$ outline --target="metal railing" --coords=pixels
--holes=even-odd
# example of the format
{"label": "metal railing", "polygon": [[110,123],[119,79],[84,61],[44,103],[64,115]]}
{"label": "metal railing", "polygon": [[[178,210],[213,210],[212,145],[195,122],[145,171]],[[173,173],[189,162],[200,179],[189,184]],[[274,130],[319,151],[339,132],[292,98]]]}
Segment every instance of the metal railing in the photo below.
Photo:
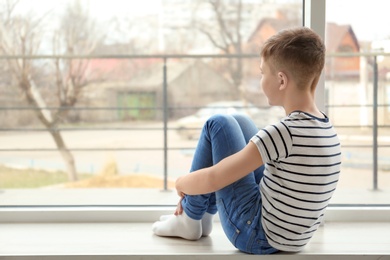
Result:
{"label": "metal railing", "polygon": [[[8,56],[0,56],[0,60],[13,59],[107,59],[161,59],[163,63],[162,105],[161,107],[142,107],[142,109],[160,109],[163,113],[162,123],[163,147],[149,148],[134,148],[130,147],[124,148],[112,148],[116,151],[119,150],[123,151],[136,150],[163,150],[163,164],[164,191],[168,189],[168,151],[175,149],[183,149],[184,148],[173,148],[168,146],[168,131],[176,129],[168,127],[169,114],[169,110],[174,108],[169,107],[168,92],[168,74],[167,61],[170,59],[211,59],[215,58],[232,59],[249,59],[258,58],[258,54],[243,54],[241,55],[95,55],[91,56],[87,55],[70,56],[62,55],[53,56],[49,55],[42,55],[26,56],[22,55]],[[373,190],[378,189],[378,147],[390,147],[390,146],[383,146],[378,143],[378,127],[390,127],[387,125],[378,126],[378,107],[390,105],[386,104],[378,104],[378,67],[377,56],[390,56],[390,54],[382,53],[368,53],[364,54],[360,53],[352,53],[346,54],[334,53],[327,56],[330,57],[347,57],[362,56],[373,57],[373,96],[372,105],[365,105],[373,107],[373,120],[372,124],[373,134],[372,138],[373,160]],[[87,128],[87,130],[113,130],[136,131],[155,131],[157,128],[145,128],[122,127],[118,128]],[[0,132],[46,131],[46,128],[27,128],[11,127],[13,128],[3,127]],[[107,107],[73,107],[70,109],[81,110],[110,110],[131,109],[133,108]],[[68,148],[72,151],[105,151],[111,149],[95,147],[96,148]],[[0,149],[0,152],[35,151],[42,151],[43,149],[38,148],[34,149]],[[2,107],[1,105],[0,110],[31,110],[31,107]],[[75,128],[69,127],[55,129],[59,131],[79,131],[84,129],[79,127]],[[334,125],[339,128],[347,128],[360,127],[357,125],[340,126]],[[338,105],[326,105],[327,109],[337,108]],[[45,107],[45,109],[60,109],[57,107]],[[348,145],[345,147],[362,147],[358,145]],[[361,107],[361,104],[349,105],[349,107],[357,106]],[[47,151],[56,149],[44,149]],[[191,149],[191,147],[186,147],[185,149]],[[140,109],[135,107],[132,109]],[[173,109],[181,109],[176,107]],[[371,147],[370,145],[364,147]]]}
{"label": "metal railing", "polygon": [[[390,53],[376,52],[371,52],[369,53],[334,53],[328,54],[328,58],[337,57],[364,57],[367,59],[371,57],[372,59],[371,63],[372,67],[372,104],[363,105],[366,107],[372,107],[372,145],[343,145],[343,147],[357,148],[362,147],[372,147],[373,154],[372,155],[372,186],[373,190],[378,190],[378,148],[383,147],[390,147],[390,145],[380,145],[378,141],[378,128],[390,128],[390,125],[385,124],[381,125],[378,124],[378,107],[390,107],[390,104],[379,104],[378,99],[379,78],[378,65],[378,56],[385,56],[390,57]],[[356,104],[354,105],[342,105],[344,106],[336,105],[327,105],[326,108],[347,107],[362,107],[362,104]],[[340,128],[355,128],[362,127],[359,125],[335,125],[335,127]]]}

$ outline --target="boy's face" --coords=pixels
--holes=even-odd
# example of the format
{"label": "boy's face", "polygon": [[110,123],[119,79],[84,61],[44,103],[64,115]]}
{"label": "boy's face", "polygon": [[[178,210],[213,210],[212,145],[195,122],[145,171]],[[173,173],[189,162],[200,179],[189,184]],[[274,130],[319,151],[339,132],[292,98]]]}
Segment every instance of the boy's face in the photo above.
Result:
{"label": "boy's face", "polygon": [[277,76],[277,72],[271,69],[271,68],[268,61],[264,61],[264,59],[261,59],[260,68],[261,78],[260,85],[268,100],[269,105],[271,105],[276,106],[281,105],[279,88],[280,84],[279,80]]}

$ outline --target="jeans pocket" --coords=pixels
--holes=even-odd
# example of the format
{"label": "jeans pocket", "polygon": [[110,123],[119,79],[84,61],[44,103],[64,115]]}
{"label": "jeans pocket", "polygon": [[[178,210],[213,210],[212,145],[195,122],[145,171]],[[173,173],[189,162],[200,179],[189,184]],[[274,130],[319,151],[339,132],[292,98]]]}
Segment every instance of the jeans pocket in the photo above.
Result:
{"label": "jeans pocket", "polygon": [[236,246],[236,240],[241,231],[237,227],[231,220],[231,219],[227,211],[224,203],[222,199],[218,199],[220,200],[217,200],[217,205],[221,224],[226,235],[230,242],[235,246]]}

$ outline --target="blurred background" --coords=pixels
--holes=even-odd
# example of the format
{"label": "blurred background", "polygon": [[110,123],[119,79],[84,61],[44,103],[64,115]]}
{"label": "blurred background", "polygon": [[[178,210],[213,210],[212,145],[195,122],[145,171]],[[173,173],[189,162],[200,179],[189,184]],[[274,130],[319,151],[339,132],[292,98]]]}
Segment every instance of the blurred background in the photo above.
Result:
{"label": "blurred background", "polygon": [[[160,204],[154,197],[142,196],[147,192],[163,196],[173,189],[175,178],[188,173],[201,126],[208,117],[216,113],[244,113],[253,118],[259,128],[276,121],[285,115],[281,108],[268,106],[266,99],[259,86],[259,52],[264,41],[281,29],[302,25],[303,0],[145,0],[141,2],[113,0],[109,1],[99,0],[0,0],[0,205],[131,205],[135,204],[150,205]],[[324,72],[325,84],[325,110],[338,132],[342,145],[343,161],[340,181],[333,201],[333,205],[369,205],[388,204],[390,200],[390,105],[390,37],[389,18],[386,13],[390,2],[383,0],[362,1],[342,0],[326,0],[326,36],[327,58]],[[176,204],[175,200],[170,197],[162,204]]]}

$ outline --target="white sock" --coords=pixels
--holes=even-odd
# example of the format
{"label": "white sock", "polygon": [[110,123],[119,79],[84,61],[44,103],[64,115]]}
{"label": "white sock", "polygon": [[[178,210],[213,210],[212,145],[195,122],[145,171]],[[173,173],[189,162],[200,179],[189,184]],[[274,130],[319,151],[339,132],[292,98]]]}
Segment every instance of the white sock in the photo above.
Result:
{"label": "white sock", "polygon": [[212,227],[214,214],[211,214],[206,212],[203,216],[201,221],[202,227],[202,236],[207,237],[205,236],[209,236],[212,231]]}
{"label": "white sock", "polygon": [[180,215],[170,215],[163,219],[165,220],[155,222],[152,227],[154,234],[161,236],[165,236],[180,237],[189,240],[198,240],[202,235],[202,229],[201,220],[196,220],[192,219],[184,212]]}
{"label": "white sock", "polygon": [[[212,230],[213,220],[214,214],[211,214],[206,212],[202,218],[201,220],[202,232],[202,236],[204,237],[209,236]],[[171,216],[175,216],[173,215],[164,215],[160,216],[160,221],[164,221],[171,217]]]}

